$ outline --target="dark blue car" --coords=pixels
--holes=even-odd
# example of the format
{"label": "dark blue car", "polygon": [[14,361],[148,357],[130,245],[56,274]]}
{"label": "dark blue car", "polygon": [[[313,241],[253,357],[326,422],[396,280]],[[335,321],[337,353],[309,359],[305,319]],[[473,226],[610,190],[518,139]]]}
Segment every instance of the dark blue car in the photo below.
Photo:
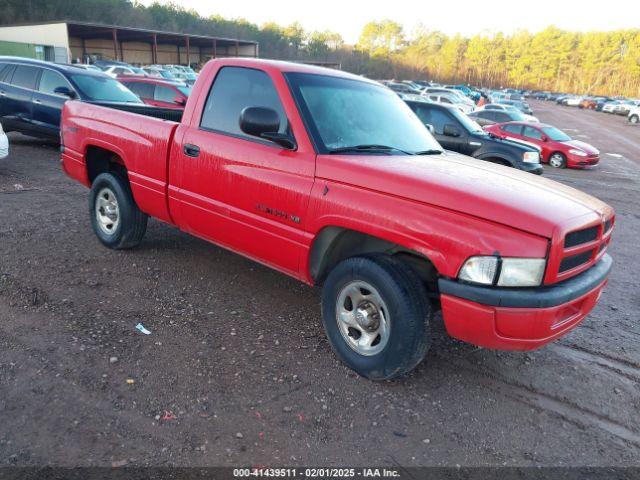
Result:
{"label": "dark blue car", "polygon": [[0,121],[5,131],[17,131],[31,136],[48,137],[58,137],[62,107],[67,100],[72,99],[101,104],[142,104],[141,100],[118,81],[104,74],[72,66],[15,57],[0,57]]}

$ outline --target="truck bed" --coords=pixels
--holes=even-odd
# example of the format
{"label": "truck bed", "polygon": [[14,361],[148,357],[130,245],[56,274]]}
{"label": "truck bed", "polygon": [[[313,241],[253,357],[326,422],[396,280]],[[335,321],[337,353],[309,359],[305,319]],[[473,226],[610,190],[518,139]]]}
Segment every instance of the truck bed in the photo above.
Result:
{"label": "truck bed", "polygon": [[95,102],[90,102],[95,105],[96,105],[128,112],[174,122],[179,123],[181,122],[183,114],[183,110],[156,107],[148,105],[126,104],[119,103],[119,104]]}
{"label": "truck bed", "polygon": [[142,211],[167,222],[171,222],[167,201],[167,191],[169,172],[169,154],[175,132],[179,124],[175,120],[182,116],[182,112],[160,108],[118,104],[101,105],[70,101],[64,105],[62,138],[65,155],[65,169],[69,175],[88,186],[91,182],[91,169],[86,166],[104,151],[114,152],[118,159],[126,168],[134,198]]}

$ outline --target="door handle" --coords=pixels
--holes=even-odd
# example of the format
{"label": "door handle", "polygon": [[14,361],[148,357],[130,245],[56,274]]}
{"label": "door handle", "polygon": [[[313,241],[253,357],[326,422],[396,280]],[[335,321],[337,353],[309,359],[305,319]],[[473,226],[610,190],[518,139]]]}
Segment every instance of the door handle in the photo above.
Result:
{"label": "door handle", "polygon": [[39,99],[35,99],[34,98],[33,103],[37,104],[41,104],[42,103]]}
{"label": "door handle", "polygon": [[0,91],[0,96],[4,96],[2,97],[6,96],[6,93],[4,91]]}
{"label": "door handle", "polygon": [[183,146],[183,150],[184,154],[190,157],[194,158],[198,157],[200,152],[200,148],[196,145],[190,144],[186,144]]}

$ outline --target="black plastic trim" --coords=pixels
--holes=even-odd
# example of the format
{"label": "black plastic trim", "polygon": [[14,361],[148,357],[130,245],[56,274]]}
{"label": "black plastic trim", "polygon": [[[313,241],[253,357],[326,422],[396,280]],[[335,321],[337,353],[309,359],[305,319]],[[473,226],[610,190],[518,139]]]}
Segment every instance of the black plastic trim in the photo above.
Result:
{"label": "black plastic trim", "polygon": [[581,274],[554,285],[531,288],[508,288],[490,287],[467,284],[444,278],[438,279],[438,284],[440,293],[457,297],[490,306],[520,308],[544,308],[557,306],[571,301],[591,291],[603,282],[607,277],[611,270],[613,262],[609,255],[605,254],[599,262]]}

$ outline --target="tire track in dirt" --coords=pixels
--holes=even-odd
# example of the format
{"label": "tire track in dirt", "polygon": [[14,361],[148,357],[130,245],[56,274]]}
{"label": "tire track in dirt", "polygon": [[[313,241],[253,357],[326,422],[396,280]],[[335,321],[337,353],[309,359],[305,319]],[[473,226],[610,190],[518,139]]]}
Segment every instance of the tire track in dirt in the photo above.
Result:
{"label": "tire track in dirt", "polygon": [[504,377],[494,371],[487,369],[481,370],[465,362],[452,361],[455,366],[474,374],[479,382],[485,387],[503,396],[520,402],[537,409],[548,412],[583,428],[594,427],[604,431],[627,445],[631,444],[635,447],[640,447],[640,433],[613,419],[597,412],[584,408],[565,398],[558,397]]}

